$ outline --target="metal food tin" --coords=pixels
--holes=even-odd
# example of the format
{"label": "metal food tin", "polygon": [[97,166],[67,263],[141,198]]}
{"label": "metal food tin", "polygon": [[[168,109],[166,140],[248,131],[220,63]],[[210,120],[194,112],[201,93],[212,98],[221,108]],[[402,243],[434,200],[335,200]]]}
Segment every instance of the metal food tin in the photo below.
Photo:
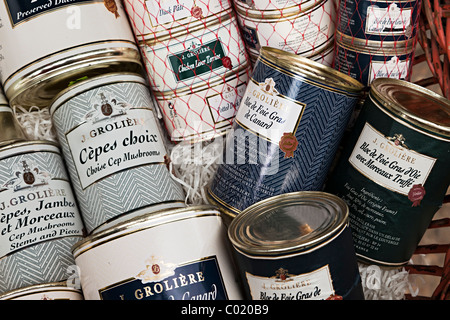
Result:
{"label": "metal food tin", "polygon": [[87,230],[91,232],[105,223],[122,219],[148,211],[150,206],[156,209],[184,206],[184,193],[181,186],[171,176],[167,166],[168,156],[163,136],[155,113],[151,93],[144,78],[133,74],[121,73],[112,73],[78,82],[57,95],[51,104],[50,113],[64,155]]}
{"label": "metal food tin", "polygon": [[84,300],[81,289],[77,289],[73,287],[68,286],[64,281],[52,283],[39,284],[18,289],[8,292],[0,296],[0,300]]}
{"label": "metal food tin", "polygon": [[441,205],[450,182],[450,101],[427,89],[409,82],[395,79],[376,79],[372,84],[369,94],[357,119],[352,134],[344,148],[342,155],[327,184],[326,190],[343,198],[350,207],[350,225],[352,229],[357,254],[362,261],[389,266],[397,266],[406,264],[417,246],[435,213]]}
{"label": "metal food tin", "polygon": [[2,129],[0,135],[0,147],[11,144],[15,142],[22,141],[26,140],[26,136],[20,125],[17,120],[2,90],[0,88],[0,128]]}
{"label": "metal food tin", "polygon": [[409,41],[392,43],[386,42],[371,42],[364,45],[360,42],[347,43],[347,39],[338,37],[336,41],[334,68],[362,82],[365,86],[369,86],[374,79],[381,78],[390,78],[410,81],[412,71],[415,43],[414,39]]}
{"label": "metal food tin", "polygon": [[237,20],[234,12],[230,9],[223,15],[194,26],[187,30],[172,33],[164,37],[151,39],[139,42],[146,65],[151,87],[155,93],[172,92],[181,89],[188,88],[195,85],[207,83],[216,77],[225,76],[230,70],[248,64],[248,57],[244,43],[241,37]]}
{"label": "metal food tin", "polygon": [[350,229],[348,225],[348,208],[344,201],[330,194],[310,191],[284,194],[267,199],[253,205],[245,210],[231,222],[228,231],[229,238],[235,250],[235,254],[246,293],[246,298],[256,300],[364,300],[364,296]]}
{"label": "metal food tin", "polygon": [[61,281],[68,278],[68,267],[75,264],[70,248],[84,236],[84,229],[82,221],[60,151],[56,144],[44,141],[30,141],[17,143],[0,148],[0,228],[1,232],[0,241],[0,292],[4,293],[19,288],[42,283]]}
{"label": "metal food tin", "polygon": [[401,0],[397,1],[387,0],[340,0],[336,26],[338,31],[348,36],[364,40],[385,41],[403,41],[413,39],[417,34],[421,4],[421,0]]}
{"label": "metal food tin", "polygon": [[227,135],[223,161],[219,165],[208,191],[209,200],[224,210],[227,216],[233,217],[247,207],[263,199],[283,193],[308,190],[321,190],[323,183],[353,110],[361,95],[363,87],[358,81],[331,68],[294,54],[276,49],[264,47],[262,49],[231,129]]}
{"label": "metal food tin", "polygon": [[85,299],[95,300],[228,300],[242,299],[242,294],[236,280],[237,274],[233,268],[230,248],[225,228],[220,217],[220,212],[214,207],[205,205],[185,208],[159,211],[124,223],[116,227],[86,238],[72,249],[77,265],[80,269],[81,283]]}
{"label": "metal food tin", "polygon": [[243,96],[251,73],[251,66],[248,64],[229,71],[224,77],[217,77],[206,83],[169,93],[160,94],[156,92],[155,97],[159,106],[161,107],[166,128],[172,141],[180,141],[189,140],[193,142],[213,138],[223,134],[230,128],[233,120]]}
{"label": "metal food tin", "polygon": [[313,56],[325,48],[332,42],[335,31],[335,8],[333,0],[323,0],[319,1],[308,1],[304,5],[291,7],[283,10],[276,10],[272,12],[249,10],[242,11],[237,8],[237,15],[245,43],[250,54],[258,55],[261,47],[267,46],[301,55],[307,57]]}
{"label": "metal food tin", "polygon": [[247,10],[249,9],[254,10],[267,11],[284,9],[289,8],[295,6],[303,5],[305,3],[309,2],[310,0],[304,1],[306,0],[234,0],[234,3],[237,8],[241,10]]}
{"label": "metal food tin", "polygon": [[0,17],[2,17],[2,26],[0,30],[0,67],[1,71],[0,78],[11,105],[46,107],[55,94],[67,87],[72,80],[105,72],[128,70],[139,73],[142,68],[140,53],[126,15],[120,1],[77,0],[65,1],[25,1],[5,0],[0,7]]}
{"label": "metal food tin", "polygon": [[190,0],[186,1],[172,0],[156,0],[152,1],[132,0],[125,0],[124,2],[127,13],[132,22],[132,28],[139,41],[160,38],[178,32],[185,32],[193,26],[202,24],[206,21],[214,20],[221,16],[232,7],[231,0]]}

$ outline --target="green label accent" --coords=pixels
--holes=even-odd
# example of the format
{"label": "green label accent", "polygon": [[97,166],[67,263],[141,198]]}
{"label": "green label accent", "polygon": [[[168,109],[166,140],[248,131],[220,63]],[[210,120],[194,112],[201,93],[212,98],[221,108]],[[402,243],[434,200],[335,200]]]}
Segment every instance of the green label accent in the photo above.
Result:
{"label": "green label accent", "polygon": [[168,57],[171,67],[174,72],[175,78],[177,82],[183,81],[212,71],[223,66],[222,58],[226,57],[220,40],[216,39],[201,46],[194,43],[192,43],[188,50],[172,55]]}

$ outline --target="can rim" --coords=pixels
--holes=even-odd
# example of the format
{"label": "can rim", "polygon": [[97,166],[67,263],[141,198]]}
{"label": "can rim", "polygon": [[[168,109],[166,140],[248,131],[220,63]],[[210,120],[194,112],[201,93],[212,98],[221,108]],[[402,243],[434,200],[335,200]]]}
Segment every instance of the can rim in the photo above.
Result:
{"label": "can rim", "polygon": [[[36,294],[45,292],[50,291],[55,288],[62,288],[57,291],[68,291],[75,292],[81,294],[81,289],[76,289],[78,288],[68,286],[66,281],[60,281],[56,282],[44,283],[37,284],[15,289],[8,291],[0,295],[0,300],[8,300],[16,298],[30,294]],[[40,291],[34,293],[34,290],[38,290],[41,289]]]}
{"label": "can rim", "polygon": [[[262,10],[247,8],[240,7],[236,4],[236,11],[238,15],[241,18],[245,20],[247,19],[268,22],[273,22],[270,20],[275,20],[278,22],[281,20],[290,20],[304,15],[310,11],[314,8],[318,9],[317,8],[323,5],[330,0],[307,0],[306,2],[302,2],[298,4],[288,7],[281,9],[266,10]],[[305,5],[305,7],[301,7]]]}
{"label": "can rim", "polygon": [[[114,83],[125,82],[135,82],[140,83],[147,86],[145,79],[140,75],[135,73],[129,72],[114,72],[110,73],[93,76],[83,80],[78,81],[59,92],[49,103],[49,112],[52,117],[54,113],[62,104],[85,91],[91,90],[93,88],[92,83],[99,82],[99,86],[102,86]],[[70,93],[74,94],[71,96],[66,96]],[[82,87],[86,87],[87,88],[83,91]],[[104,81],[104,79],[109,79],[108,81]],[[81,89],[81,91],[76,91]]]}
{"label": "can rim", "polygon": [[[126,220],[108,228],[91,234],[73,245],[72,249],[72,253],[75,259],[80,255],[93,248],[118,238],[137,232],[161,225],[166,223],[189,219],[200,216],[218,216],[220,219],[220,212],[216,206],[205,204],[178,208],[163,209],[148,213]],[[202,212],[204,214],[198,214]]]}
{"label": "can rim", "polygon": [[[342,199],[332,194],[319,191],[299,191],[297,192],[287,193],[272,197],[266,199],[256,203],[245,209],[232,220],[228,228],[228,236],[233,246],[238,250],[248,254],[270,256],[286,254],[296,252],[301,252],[318,246],[335,235],[347,226],[349,212],[348,207]],[[269,239],[260,238],[254,230],[257,222],[268,223],[273,222],[266,217],[271,214],[277,209],[289,206],[299,206],[297,205],[310,204],[317,208],[324,209],[328,215],[321,225],[317,228],[306,234],[299,233],[298,237],[286,240],[282,240],[276,241]],[[302,226],[298,223],[298,227]]]}
{"label": "can rim", "polygon": [[415,47],[415,37],[407,40],[395,41],[389,41],[385,40],[381,41],[371,40],[367,40],[354,37],[347,35],[339,31],[335,31],[336,43],[345,48],[360,52],[373,53],[397,53],[398,49],[403,47],[404,51],[399,53],[403,55],[407,53],[411,53]]}
{"label": "can rim", "polygon": [[[435,107],[432,112],[442,111],[450,118],[450,100],[428,89],[413,83],[404,80],[391,78],[377,78],[371,84],[369,95],[377,106],[381,106],[405,121],[414,126],[439,135],[450,137],[450,121],[447,121],[447,124],[437,122],[432,119],[427,118],[425,114],[412,110],[412,105],[406,101],[400,101],[397,95],[402,94],[415,97],[422,100],[417,102],[422,106],[433,104]],[[424,111],[430,108],[423,108]]]}
{"label": "can rim", "polygon": [[340,91],[344,94],[361,95],[364,88],[364,85],[359,81],[344,73],[332,68],[305,57],[297,55],[293,53],[270,47],[265,46],[261,48],[258,59],[279,69],[282,68],[281,72],[292,75],[316,81],[322,85],[325,85]]}

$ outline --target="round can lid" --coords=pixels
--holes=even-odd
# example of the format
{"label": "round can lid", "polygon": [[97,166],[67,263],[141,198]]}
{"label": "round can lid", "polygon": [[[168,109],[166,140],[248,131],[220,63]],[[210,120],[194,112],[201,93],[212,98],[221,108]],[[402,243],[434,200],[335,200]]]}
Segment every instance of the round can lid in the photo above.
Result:
{"label": "round can lid", "polygon": [[346,74],[305,57],[293,53],[270,47],[262,47],[260,51],[259,59],[274,66],[282,72],[290,75],[294,77],[297,76],[303,79],[308,79],[317,82],[322,86],[338,91],[348,95],[360,95],[365,86],[362,83]]}
{"label": "round can lid", "polygon": [[301,191],[279,195],[263,200],[245,209],[233,219],[228,229],[228,237],[235,248],[245,253],[257,255],[279,255],[302,251],[316,247],[337,233],[348,224],[348,208],[345,202],[337,196],[328,193],[316,191]]}
{"label": "round can lid", "polygon": [[390,78],[378,78],[371,83],[370,96],[374,99],[377,104],[382,106],[387,109],[398,117],[417,127],[433,133],[450,137],[450,100],[430,90],[423,87],[407,81]]}

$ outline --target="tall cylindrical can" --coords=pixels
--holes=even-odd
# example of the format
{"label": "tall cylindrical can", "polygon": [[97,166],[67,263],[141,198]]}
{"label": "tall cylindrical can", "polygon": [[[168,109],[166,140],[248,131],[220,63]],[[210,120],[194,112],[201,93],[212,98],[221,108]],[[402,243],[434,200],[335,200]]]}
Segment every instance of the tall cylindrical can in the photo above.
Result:
{"label": "tall cylindrical can", "polygon": [[450,101],[427,89],[406,81],[391,79],[376,79],[373,83],[350,136],[344,147],[342,154],[327,183],[326,190],[343,198],[350,207],[350,225],[352,229],[357,254],[362,261],[389,266],[400,266],[408,262],[429,224],[433,216],[442,204],[450,182]]}
{"label": "tall cylindrical can", "polygon": [[0,149],[0,181],[1,185],[0,194],[0,223],[1,227],[0,246],[0,292],[5,292],[32,285],[65,280],[68,276],[68,268],[75,264],[70,248],[84,236],[84,227],[59,148],[56,144],[44,141],[27,141],[9,145]]}
{"label": "tall cylindrical can", "polygon": [[134,74],[118,73],[111,73],[74,84],[56,96],[51,105],[50,112],[64,155],[87,230],[91,232],[105,223],[140,214],[142,210],[147,212],[151,206],[156,210],[166,207],[175,207],[184,206],[184,194],[181,186],[171,177],[167,164],[169,160],[164,139],[155,112],[151,93],[144,78]]}
{"label": "tall cylindrical can", "polygon": [[285,193],[284,194],[269,198],[250,206],[232,221],[228,229],[229,238],[233,245],[237,263],[246,294],[246,298],[256,300],[364,300],[364,296],[350,229],[348,225],[348,208],[343,200],[333,195],[317,191]]}
{"label": "tall cylindrical can", "polygon": [[82,300],[84,299],[80,288],[76,288],[68,286],[66,282],[62,281],[60,282],[38,284],[10,291],[0,296],[0,300]]}
{"label": "tall cylindrical can", "polygon": [[85,299],[96,300],[214,300],[242,299],[242,295],[237,280],[237,275],[232,262],[231,253],[225,229],[218,210],[212,206],[202,205],[156,212],[125,222],[115,227],[90,236],[80,242],[74,247],[73,252],[77,265],[80,269],[81,283]]}
{"label": "tall cylindrical can", "polygon": [[334,68],[362,82],[365,86],[369,86],[374,79],[381,78],[390,78],[410,81],[412,72],[416,41],[413,39],[406,41],[389,42],[371,41],[368,42],[355,40],[336,32],[336,41],[334,61]]}
{"label": "tall cylindrical can", "polygon": [[0,15],[2,22],[0,29],[0,67],[1,71],[0,78],[11,106],[18,105],[25,107],[35,106],[46,107],[55,94],[67,87],[71,81],[81,77],[94,75],[115,70],[127,70],[139,73],[142,68],[139,51],[126,15],[120,1],[77,0],[69,1],[24,1],[6,0],[0,7]]}
{"label": "tall cylindrical can", "polygon": [[332,0],[322,0],[320,1],[307,1],[299,5],[290,7],[280,10],[254,10],[248,9],[244,10],[237,8],[237,16],[249,54],[257,55],[262,47],[267,46],[301,55],[307,57],[313,56],[332,43],[335,30],[335,25],[336,9]]}
{"label": "tall cylindrical can", "polygon": [[340,0],[339,5],[336,29],[340,32],[350,37],[362,40],[392,42],[409,40],[416,37],[419,26],[419,18],[422,0],[344,0]]}
{"label": "tall cylindrical can", "polygon": [[208,191],[209,200],[223,209],[229,217],[233,217],[248,206],[263,199],[283,193],[308,190],[321,190],[328,171],[353,110],[361,95],[363,87],[358,81],[331,68],[295,54],[264,46],[257,61],[231,130],[227,135],[223,161],[219,165]]}

